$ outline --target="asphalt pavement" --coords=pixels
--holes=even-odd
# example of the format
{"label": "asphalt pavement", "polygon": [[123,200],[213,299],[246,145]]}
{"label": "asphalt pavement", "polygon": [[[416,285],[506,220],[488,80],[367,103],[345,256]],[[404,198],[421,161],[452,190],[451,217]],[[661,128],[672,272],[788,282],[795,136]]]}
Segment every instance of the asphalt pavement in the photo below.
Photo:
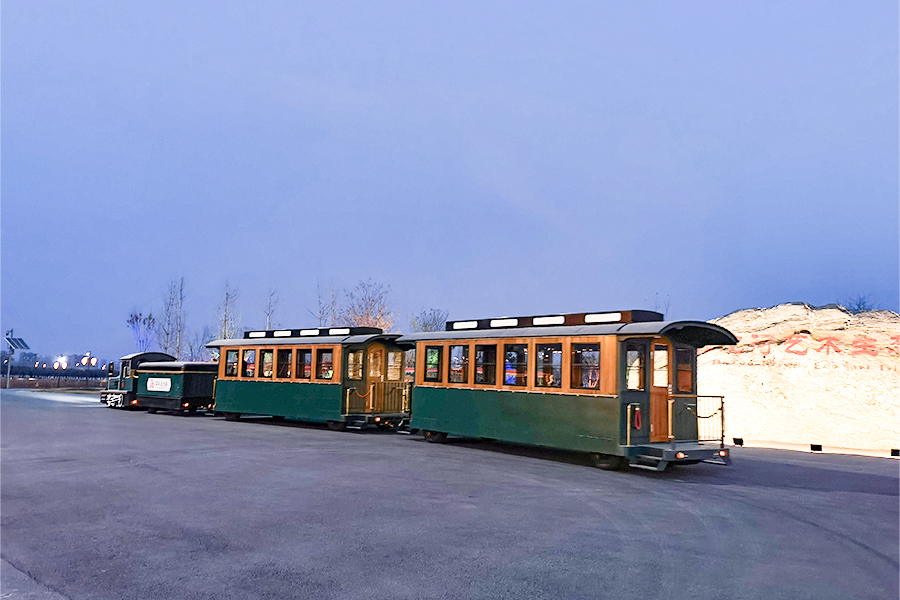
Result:
{"label": "asphalt pavement", "polygon": [[259,418],[230,422],[216,416],[178,416],[107,409],[91,396],[3,390],[0,403],[0,599],[59,599],[435,598],[798,599],[897,599],[900,462],[892,459],[745,448],[732,448],[733,466],[694,465],[657,473],[635,470],[608,472],[593,469],[581,454],[463,438],[430,445],[420,437],[383,432],[332,432],[321,426]]}

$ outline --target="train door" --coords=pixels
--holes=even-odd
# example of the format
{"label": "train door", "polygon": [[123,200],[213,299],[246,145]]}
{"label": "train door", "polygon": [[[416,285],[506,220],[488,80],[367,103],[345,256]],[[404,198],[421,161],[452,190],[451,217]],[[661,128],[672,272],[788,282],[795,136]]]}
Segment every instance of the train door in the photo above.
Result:
{"label": "train door", "polygon": [[651,360],[651,370],[649,374],[650,386],[650,419],[651,429],[650,436],[651,442],[663,442],[669,440],[669,397],[671,392],[670,377],[670,347],[667,341],[660,338],[652,341],[650,354]]}
{"label": "train door", "polygon": [[381,344],[374,343],[369,346],[367,360],[368,367],[367,372],[367,386],[371,395],[369,399],[369,410],[376,412],[382,412],[384,407],[385,355],[385,347]]}
{"label": "train door", "polygon": [[631,437],[632,443],[643,441],[647,442],[647,424],[636,426],[635,421],[649,422],[651,426],[650,441],[654,441],[655,428],[652,427],[654,414],[651,395],[647,367],[649,360],[651,340],[644,338],[633,338],[622,341],[620,347],[620,377],[619,394],[624,404],[633,406],[636,412],[638,408],[645,419],[634,418],[626,426],[631,428]]}

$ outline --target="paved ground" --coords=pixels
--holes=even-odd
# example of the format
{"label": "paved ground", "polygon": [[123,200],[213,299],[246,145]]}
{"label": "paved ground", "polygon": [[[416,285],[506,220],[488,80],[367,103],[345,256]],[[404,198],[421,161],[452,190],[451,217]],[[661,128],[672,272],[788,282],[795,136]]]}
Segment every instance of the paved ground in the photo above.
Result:
{"label": "paved ground", "polygon": [[2,456],[2,598],[140,599],[307,598],[635,598],[886,599],[898,596],[898,460],[756,449],[735,449],[732,468],[698,465],[658,474],[632,470],[616,473],[593,470],[579,454],[463,440],[433,446],[416,437],[379,433],[336,433],[320,427],[255,421],[228,422],[215,417],[179,417],[110,410],[85,397],[10,391],[0,401]]}

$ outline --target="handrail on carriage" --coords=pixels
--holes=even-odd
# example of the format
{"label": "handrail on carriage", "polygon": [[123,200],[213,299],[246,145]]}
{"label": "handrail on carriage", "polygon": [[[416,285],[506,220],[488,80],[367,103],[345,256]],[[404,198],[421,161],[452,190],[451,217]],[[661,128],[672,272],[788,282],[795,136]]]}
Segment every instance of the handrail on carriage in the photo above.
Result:
{"label": "handrail on carriage", "polygon": [[[710,419],[718,414],[720,418],[719,421],[719,433],[718,440],[720,444],[720,448],[724,448],[724,435],[725,431],[724,426],[724,396],[719,395],[677,394],[669,394],[668,401],[668,439],[670,443],[674,444],[675,439],[673,427],[674,427],[674,421],[673,417],[675,401],[678,399],[694,399],[698,401],[691,404],[685,403],[684,407],[689,412],[693,414],[698,421],[698,427],[700,419]],[[718,407],[710,414],[703,416],[699,415],[699,410],[698,403],[700,399],[719,399]],[[700,438],[698,430],[698,440]]]}

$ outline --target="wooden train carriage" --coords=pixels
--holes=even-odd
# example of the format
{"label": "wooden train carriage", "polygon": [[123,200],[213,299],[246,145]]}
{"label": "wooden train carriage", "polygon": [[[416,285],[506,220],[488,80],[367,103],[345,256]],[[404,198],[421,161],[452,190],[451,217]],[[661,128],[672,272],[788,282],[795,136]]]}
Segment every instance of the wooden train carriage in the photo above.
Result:
{"label": "wooden train carriage", "polygon": [[728,462],[728,452],[723,443],[724,406],[722,397],[698,397],[696,383],[696,348],[709,344],[726,345],[738,341],[727,329],[703,322],[687,321],[665,322],[659,313],[648,310],[448,322],[447,331],[409,334],[397,341],[416,344],[416,372],[411,427],[424,430],[428,441],[442,441],[448,433],[589,452],[599,467],[616,468],[626,465],[661,470],[671,463]]}
{"label": "wooden train carriage", "polygon": [[164,353],[156,352],[142,352],[126,355],[118,360],[118,369],[115,361],[110,361],[108,369],[108,382],[107,389],[101,392],[101,402],[112,408],[134,407],[137,403],[137,369],[144,363],[153,362],[176,361],[175,357]]}
{"label": "wooden train carriage", "polygon": [[227,419],[237,419],[243,414],[269,415],[275,417],[327,423],[332,429],[361,428],[371,425],[382,427],[400,427],[408,424],[410,383],[404,381],[404,350],[410,346],[396,342],[399,335],[383,333],[379,328],[340,327],[294,330],[247,331],[243,339],[217,340],[206,345],[220,350],[220,364],[216,393],[216,410],[225,414]]}
{"label": "wooden train carriage", "polygon": [[189,362],[168,361],[164,362],[147,362],[140,365],[137,370],[136,407],[145,408],[152,413],[158,410],[170,410],[179,414],[212,408],[214,391],[219,365],[213,362]]}

